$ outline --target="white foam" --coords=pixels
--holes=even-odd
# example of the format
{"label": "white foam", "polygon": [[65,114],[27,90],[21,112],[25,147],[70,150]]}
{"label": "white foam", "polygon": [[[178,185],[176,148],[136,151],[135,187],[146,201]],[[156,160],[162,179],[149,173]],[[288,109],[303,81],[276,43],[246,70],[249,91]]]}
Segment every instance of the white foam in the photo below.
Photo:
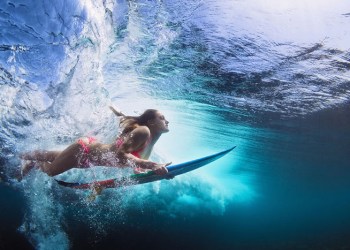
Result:
{"label": "white foam", "polygon": [[23,224],[20,228],[20,231],[25,234],[36,248],[41,250],[52,249],[69,249],[69,239],[63,229],[64,221],[62,206],[56,199],[53,192],[57,192],[57,190],[53,190],[53,180],[44,174],[39,172],[33,172],[24,180],[22,182],[23,187],[29,208],[25,216]]}

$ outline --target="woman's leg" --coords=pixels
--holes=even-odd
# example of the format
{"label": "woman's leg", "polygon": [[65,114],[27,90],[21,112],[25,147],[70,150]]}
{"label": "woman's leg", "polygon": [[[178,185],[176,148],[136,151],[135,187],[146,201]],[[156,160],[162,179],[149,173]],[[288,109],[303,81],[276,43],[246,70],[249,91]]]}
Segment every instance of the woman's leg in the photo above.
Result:
{"label": "woman's leg", "polygon": [[80,144],[76,143],[74,143],[68,147],[63,151],[51,162],[38,162],[39,168],[44,172],[50,176],[54,176],[62,173],[70,169],[78,166],[79,164],[79,157],[82,153],[82,149]]}
{"label": "woman's leg", "polygon": [[20,155],[20,158],[27,161],[22,167],[21,170],[21,178],[25,176],[35,167],[37,167],[41,165],[45,162],[50,162],[54,161],[57,156],[62,152],[60,151],[55,151],[35,150],[37,151],[28,152]]}
{"label": "woman's leg", "polygon": [[28,161],[22,166],[21,171],[21,176],[17,178],[20,179],[21,179],[29,173],[36,165],[35,161]]}
{"label": "woman's leg", "polygon": [[62,151],[53,151],[39,150],[35,150],[37,151],[28,152],[20,155],[20,159],[21,158],[24,160],[41,161],[45,162],[46,161],[53,162],[55,159]]}

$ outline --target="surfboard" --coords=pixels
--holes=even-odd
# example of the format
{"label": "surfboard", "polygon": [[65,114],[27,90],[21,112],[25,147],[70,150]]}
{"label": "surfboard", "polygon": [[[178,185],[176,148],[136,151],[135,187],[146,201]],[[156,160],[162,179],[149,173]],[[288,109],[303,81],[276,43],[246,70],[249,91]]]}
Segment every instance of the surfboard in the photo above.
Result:
{"label": "surfboard", "polygon": [[90,189],[95,187],[112,188],[116,188],[124,186],[127,186],[152,182],[164,179],[171,179],[177,176],[194,170],[204,166],[210,163],[219,159],[234,149],[236,146],[228,149],[211,155],[190,161],[178,164],[167,166],[168,172],[166,175],[157,175],[152,171],[145,173],[138,174],[134,174],[129,176],[111,179],[86,183],[79,183],[67,182],[60,180],[56,180],[59,185],[66,187],[78,189]]}

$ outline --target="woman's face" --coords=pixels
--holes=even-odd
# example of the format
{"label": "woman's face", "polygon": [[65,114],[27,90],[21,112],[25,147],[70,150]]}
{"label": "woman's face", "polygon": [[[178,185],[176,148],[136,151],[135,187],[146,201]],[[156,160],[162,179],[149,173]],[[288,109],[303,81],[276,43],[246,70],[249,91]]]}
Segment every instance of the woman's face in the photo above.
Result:
{"label": "woman's face", "polygon": [[169,132],[169,130],[168,126],[169,122],[167,121],[162,113],[158,112],[157,113],[155,118],[149,121],[149,126],[158,132],[163,133]]}

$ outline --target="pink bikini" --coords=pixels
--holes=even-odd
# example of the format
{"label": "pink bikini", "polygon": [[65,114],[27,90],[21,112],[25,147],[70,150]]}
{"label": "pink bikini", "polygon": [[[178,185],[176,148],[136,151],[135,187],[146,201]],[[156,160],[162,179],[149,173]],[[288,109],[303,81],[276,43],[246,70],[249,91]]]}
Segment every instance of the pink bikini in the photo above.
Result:
{"label": "pink bikini", "polygon": [[81,158],[79,160],[78,166],[82,168],[86,168],[90,167],[90,163],[88,154],[90,153],[90,150],[88,146],[86,145],[89,145],[95,142],[96,140],[96,138],[91,137],[87,137],[88,141],[87,143],[83,140],[85,139],[80,139],[76,142],[82,147],[82,151],[83,150]]}
{"label": "pink bikini", "polygon": [[[95,142],[96,142],[96,138],[91,137],[87,137],[87,143],[85,139],[80,139],[76,142],[80,145],[82,149],[82,155],[79,161],[79,167],[84,168],[86,168],[90,167],[90,163],[89,158],[90,148],[87,146],[89,145]],[[145,143],[140,149],[136,151],[130,152],[131,154],[138,158],[139,158],[143,157],[141,155],[143,151],[151,141],[151,137],[149,137],[147,141]],[[119,148],[124,142],[123,138],[118,138],[116,141],[117,148]]]}

